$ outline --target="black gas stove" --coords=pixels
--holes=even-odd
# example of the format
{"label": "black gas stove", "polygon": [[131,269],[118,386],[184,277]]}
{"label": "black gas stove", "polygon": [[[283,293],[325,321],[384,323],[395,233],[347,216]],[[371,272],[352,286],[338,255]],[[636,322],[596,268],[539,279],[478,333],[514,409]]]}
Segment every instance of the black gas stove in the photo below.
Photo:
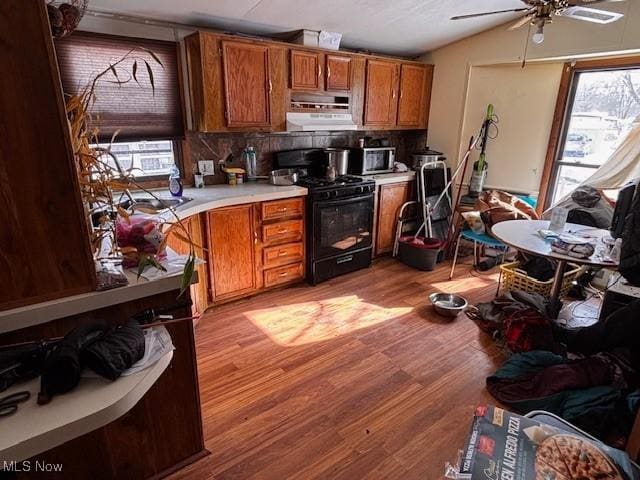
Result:
{"label": "black gas stove", "polygon": [[308,176],[300,178],[297,184],[305,187],[309,189],[312,200],[323,200],[341,198],[370,193],[374,192],[375,188],[375,182],[371,180],[349,175],[337,177],[334,181],[321,177],[316,177]]}
{"label": "black gas stove", "polygon": [[309,192],[306,220],[307,279],[310,283],[315,284],[342,274],[370,266],[372,255],[372,240],[375,181],[361,177],[346,175],[330,180],[324,176],[326,169],[323,151],[319,148],[278,152],[274,156],[274,168],[297,168],[301,174],[297,184],[307,188]]}

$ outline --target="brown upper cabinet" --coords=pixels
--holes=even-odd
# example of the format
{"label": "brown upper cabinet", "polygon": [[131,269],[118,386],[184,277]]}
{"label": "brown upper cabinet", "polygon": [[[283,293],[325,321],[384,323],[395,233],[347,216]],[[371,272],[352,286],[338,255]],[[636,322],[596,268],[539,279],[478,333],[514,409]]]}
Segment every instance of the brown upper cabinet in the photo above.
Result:
{"label": "brown upper cabinet", "polygon": [[317,91],[349,91],[351,87],[351,57],[346,55],[332,54],[327,54],[323,52],[295,49],[291,49],[290,54],[291,78],[290,82],[292,90]]}
{"label": "brown upper cabinet", "polygon": [[291,63],[291,88],[295,90],[321,90],[323,86],[324,56],[323,53],[292,49],[290,52]]}
{"label": "brown upper cabinet", "polygon": [[269,72],[269,47],[265,46],[239,42],[222,41],[227,125],[233,127],[270,126],[270,95],[273,88]]}
{"label": "brown upper cabinet", "polygon": [[331,91],[351,91],[351,57],[343,55],[327,54],[326,57],[326,90]]}
{"label": "brown upper cabinet", "polygon": [[364,125],[367,126],[384,127],[395,126],[397,106],[398,74],[399,66],[398,62],[374,59],[368,59],[366,67],[366,83],[365,92]]}
{"label": "brown upper cabinet", "polygon": [[[424,113],[428,106],[428,101],[425,97],[426,93],[425,87],[428,81],[430,92],[430,88],[432,73],[432,67],[409,64],[402,64],[400,72],[400,91],[398,103],[397,125],[404,127],[421,127],[425,122],[425,117]],[[425,124],[423,128],[427,128]]]}
{"label": "brown upper cabinet", "polygon": [[286,112],[290,111],[292,92],[310,92],[336,96],[349,97],[350,111],[359,126],[380,129],[421,129],[427,127],[433,66],[412,62],[361,54],[317,49],[268,40],[240,39],[231,35],[205,32],[197,32],[185,38],[192,130],[204,132],[258,131],[286,131]]}

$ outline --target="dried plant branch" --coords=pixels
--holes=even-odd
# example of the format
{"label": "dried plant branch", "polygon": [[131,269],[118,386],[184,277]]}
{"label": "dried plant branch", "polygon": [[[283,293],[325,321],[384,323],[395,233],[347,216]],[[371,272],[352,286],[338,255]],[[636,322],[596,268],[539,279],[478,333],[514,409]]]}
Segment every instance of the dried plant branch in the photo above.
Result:
{"label": "dried plant branch", "polygon": [[[116,139],[118,132],[114,133],[107,148],[99,147],[99,128],[90,128],[91,115],[90,111],[96,100],[96,93],[102,81],[119,84],[124,84],[134,81],[141,86],[138,71],[138,61],[145,65],[151,90],[155,93],[155,82],[151,63],[144,57],[148,56],[163,68],[164,66],[156,54],[147,49],[135,47],[96,75],[92,79],[79,93],[67,97],[66,106],[82,200],[85,206],[90,234],[90,241],[95,259],[114,258],[124,258],[129,252],[119,248],[116,236],[116,222],[118,217],[128,221],[130,216],[135,213],[136,208],[132,200],[130,209],[122,208],[122,198],[133,200],[130,190],[135,189],[143,191],[156,200],[163,201],[136,180],[134,167],[123,169],[117,158],[111,151],[111,147]],[[185,226],[173,207],[167,207],[175,221],[170,222],[163,220],[160,224],[169,224],[173,227],[165,236],[162,247],[166,245],[166,240],[174,229],[180,232],[179,238],[189,244],[189,256],[185,266],[182,282],[181,293],[189,286],[195,263],[195,245],[192,240],[191,234]],[[144,258],[139,274],[148,265],[159,267],[158,258]],[[93,228],[92,215],[101,211],[106,212],[99,218],[99,227]],[[123,62],[133,60],[132,72],[122,69]],[[103,248],[107,239],[111,240],[109,248],[105,253]]]}

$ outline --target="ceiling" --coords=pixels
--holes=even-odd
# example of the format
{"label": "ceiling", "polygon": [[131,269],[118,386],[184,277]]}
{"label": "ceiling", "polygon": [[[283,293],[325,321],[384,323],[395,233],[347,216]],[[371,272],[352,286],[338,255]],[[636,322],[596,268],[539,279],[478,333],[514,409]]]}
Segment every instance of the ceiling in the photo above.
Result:
{"label": "ceiling", "polygon": [[522,7],[520,0],[314,0],[134,0],[90,0],[90,9],[201,26],[254,34],[270,35],[294,31],[299,29],[326,30],[344,34],[341,46],[354,49],[364,49],[382,53],[407,56],[414,56],[493,27],[516,17],[516,14],[502,14],[466,20],[450,21],[450,16],[478,12]]}

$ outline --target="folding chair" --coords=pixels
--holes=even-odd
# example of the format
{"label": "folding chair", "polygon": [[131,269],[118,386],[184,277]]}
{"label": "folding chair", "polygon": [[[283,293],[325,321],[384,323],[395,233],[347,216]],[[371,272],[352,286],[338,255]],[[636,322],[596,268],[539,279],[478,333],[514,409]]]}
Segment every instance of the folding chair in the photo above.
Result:
{"label": "folding chair", "polygon": [[478,244],[488,247],[501,249],[506,251],[509,247],[486,233],[480,234],[476,233],[469,229],[462,229],[457,239],[456,244],[453,261],[450,273],[449,280],[453,278],[459,250],[460,242],[461,239],[472,241],[474,245],[474,268],[478,263]]}

